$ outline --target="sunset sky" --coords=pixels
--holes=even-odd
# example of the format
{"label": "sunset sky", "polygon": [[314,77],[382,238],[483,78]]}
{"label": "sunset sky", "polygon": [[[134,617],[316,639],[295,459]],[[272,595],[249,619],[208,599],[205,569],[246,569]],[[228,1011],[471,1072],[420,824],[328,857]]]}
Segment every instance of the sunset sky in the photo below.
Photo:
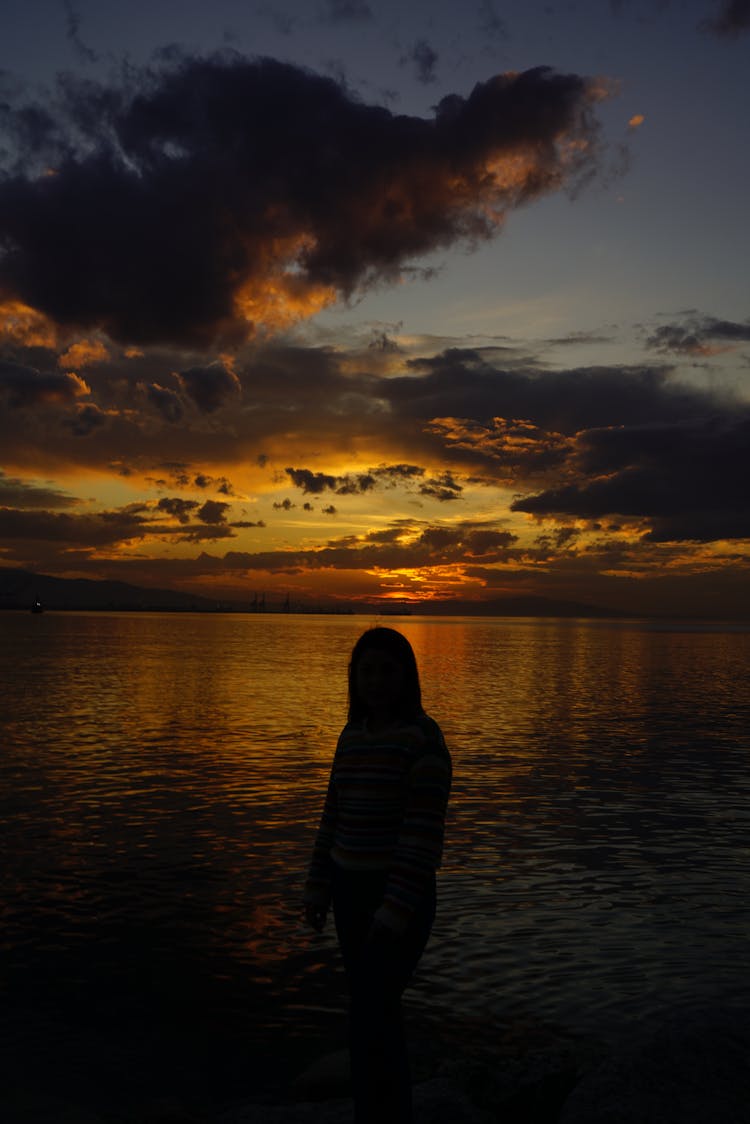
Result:
{"label": "sunset sky", "polygon": [[486,599],[533,594],[634,611],[750,616],[750,223],[750,0],[469,0],[466,4],[378,0],[150,1],[9,0],[0,37],[0,565],[67,577],[106,578],[225,597],[364,600]]}

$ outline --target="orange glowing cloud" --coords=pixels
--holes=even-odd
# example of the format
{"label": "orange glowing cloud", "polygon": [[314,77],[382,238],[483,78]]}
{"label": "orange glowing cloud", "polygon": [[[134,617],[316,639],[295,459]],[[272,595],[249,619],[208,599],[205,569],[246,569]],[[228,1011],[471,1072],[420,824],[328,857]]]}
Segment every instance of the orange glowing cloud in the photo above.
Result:
{"label": "orange glowing cloud", "polygon": [[632,132],[637,129],[644,124],[645,118],[643,114],[634,114],[630,119],[628,123],[629,128]]}
{"label": "orange glowing cloud", "polygon": [[321,285],[309,285],[300,277],[292,273],[281,273],[248,280],[238,290],[234,299],[235,314],[254,328],[261,326],[267,331],[279,331],[302,319],[312,317],[335,302],[337,295],[333,287]]}
{"label": "orange glowing cloud", "polygon": [[58,336],[57,328],[51,319],[40,312],[19,300],[8,300],[0,304],[0,342],[8,342],[28,347],[53,348],[57,346]]}
{"label": "orange glowing cloud", "polygon": [[109,358],[109,352],[102,342],[97,340],[91,341],[84,339],[70,346],[58,359],[58,364],[62,369],[70,370],[87,366],[105,361]]}

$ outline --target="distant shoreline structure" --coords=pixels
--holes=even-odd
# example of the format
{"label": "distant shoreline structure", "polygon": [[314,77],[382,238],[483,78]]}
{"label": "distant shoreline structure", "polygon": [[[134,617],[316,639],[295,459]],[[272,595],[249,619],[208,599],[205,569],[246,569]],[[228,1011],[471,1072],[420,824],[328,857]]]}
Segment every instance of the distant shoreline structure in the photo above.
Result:
{"label": "distant shoreline structure", "polygon": [[725,619],[712,615],[653,614],[629,612],[605,606],[534,596],[519,596],[478,601],[445,600],[414,602],[332,602],[318,603],[293,600],[290,593],[273,598],[263,593],[255,593],[251,599],[216,599],[172,590],[141,587],[118,581],[58,578],[29,571],[0,566],[0,610],[29,611],[35,605],[43,606],[44,613],[85,611],[104,612],[183,613],[246,615],[300,615],[365,616],[383,618],[418,618],[422,616],[489,617],[618,620],[712,620]]}
{"label": "distant shoreline structure", "polygon": [[45,612],[87,611],[134,612],[211,613],[254,615],[362,615],[388,618],[426,616],[507,616],[624,619],[633,615],[603,607],[574,602],[527,596],[483,601],[448,601],[400,602],[388,601],[325,603],[294,601],[289,593],[273,598],[264,593],[256,593],[248,600],[220,598],[215,599],[167,589],[155,589],[101,580],[59,578],[27,571],[0,567],[0,609],[28,611],[34,604],[43,605]]}

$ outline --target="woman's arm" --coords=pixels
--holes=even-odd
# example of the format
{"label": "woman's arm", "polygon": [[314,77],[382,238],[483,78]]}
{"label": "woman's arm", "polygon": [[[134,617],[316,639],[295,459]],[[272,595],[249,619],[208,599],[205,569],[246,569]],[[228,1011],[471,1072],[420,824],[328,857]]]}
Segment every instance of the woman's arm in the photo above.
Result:
{"label": "woman's arm", "polygon": [[383,903],[375,913],[375,920],[396,932],[404,932],[423,898],[428,884],[441,862],[446,809],[452,780],[451,759],[438,725],[429,719],[431,735],[423,753],[419,755],[409,774],[407,795],[401,829],[389,872]]}

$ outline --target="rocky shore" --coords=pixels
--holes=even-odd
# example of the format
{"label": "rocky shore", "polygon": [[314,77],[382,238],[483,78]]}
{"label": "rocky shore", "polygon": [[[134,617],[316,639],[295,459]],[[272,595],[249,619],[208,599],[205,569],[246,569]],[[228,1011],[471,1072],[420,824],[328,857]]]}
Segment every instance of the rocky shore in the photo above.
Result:
{"label": "rocky shore", "polygon": [[[693,1013],[622,1031],[615,1047],[571,1035],[557,1028],[519,1021],[488,1033],[489,1027],[470,1022],[420,1026],[412,1047],[415,1124],[709,1124],[750,1124],[750,1011],[722,1011]],[[288,1089],[280,1090],[274,1098],[236,1097],[233,1102],[195,1107],[176,1094],[124,1109],[113,1089],[111,1103],[94,1107],[59,1100],[41,1085],[13,1104],[2,1104],[2,1124],[351,1124],[346,1050],[324,1054],[302,1071]]]}

